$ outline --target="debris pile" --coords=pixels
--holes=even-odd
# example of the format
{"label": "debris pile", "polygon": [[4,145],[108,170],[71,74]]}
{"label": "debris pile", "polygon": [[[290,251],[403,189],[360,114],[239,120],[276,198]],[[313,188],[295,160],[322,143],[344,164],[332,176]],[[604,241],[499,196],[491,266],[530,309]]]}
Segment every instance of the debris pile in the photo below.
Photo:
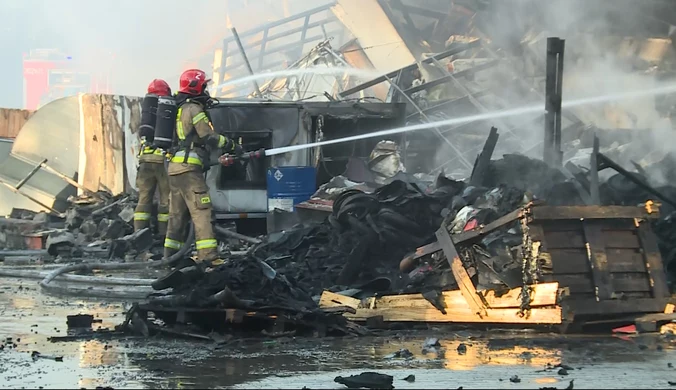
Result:
{"label": "debris pile", "polygon": [[[441,176],[428,188],[421,188],[418,184],[395,180],[368,194],[353,188],[343,192],[333,201],[333,211],[323,223],[312,226],[303,226],[284,232],[270,235],[265,242],[255,245],[246,255],[230,258],[226,264],[206,275],[198,274],[185,278],[182,285],[175,286],[172,299],[162,298],[165,304],[197,306],[217,306],[223,303],[215,300],[215,295],[227,288],[239,300],[251,301],[249,306],[274,306],[305,310],[317,307],[313,298],[324,290],[339,291],[355,288],[366,294],[390,292],[417,292],[423,289],[456,289],[457,285],[444,258],[438,258],[435,266],[417,270],[401,277],[399,263],[403,257],[417,248],[435,241],[435,232],[444,221],[450,222],[458,234],[490,223],[532,200],[533,195],[525,196],[525,189],[534,187],[537,194],[546,194],[554,186],[565,183],[565,177],[551,174],[551,169],[542,163],[520,156],[508,156],[503,160],[494,161],[484,183],[493,187],[475,187]],[[468,249],[467,257],[475,257],[480,254],[492,259],[505,254],[503,247],[522,244],[519,230],[488,237],[485,245],[476,245]],[[507,268],[520,274],[521,262],[507,252],[505,263],[500,269]],[[521,176],[500,174],[509,170],[534,171],[532,183],[524,181]],[[521,277],[517,276],[508,286],[519,285]],[[545,183],[538,183],[537,178],[544,178]]]}
{"label": "debris pile", "polygon": [[[122,195],[114,197],[105,192],[98,192],[89,196],[70,199],[71,205],[65,213],[64,229],[55,229],[49,235],[46,242],[46,249],[51,256],[65,258],[76,258],[95,253],[97,257],[129,260],[137,258],[141,254],[146,254],[153,247],[154,241],[153,234],[149,228],[134,233],[133,224],[135,201],[134,196]],[[157,259],[162,255],[158,252],[149,256]]]}

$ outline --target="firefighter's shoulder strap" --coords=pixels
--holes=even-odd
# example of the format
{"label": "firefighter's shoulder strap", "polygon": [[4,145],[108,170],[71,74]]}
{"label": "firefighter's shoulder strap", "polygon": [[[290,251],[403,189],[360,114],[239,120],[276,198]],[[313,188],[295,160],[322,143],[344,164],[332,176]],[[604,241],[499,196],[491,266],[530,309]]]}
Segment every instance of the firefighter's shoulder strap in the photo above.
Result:
{"label": "firefighter's shoulder strap", "polygon": [[180,103],[178,109],[177,113],[176,126],[176,133],[179,139],[179,147],[184,149],[184,159],[182,164],[186,164],[190,153],[192,150],[193,144],[193,140],[196,133],[194,125],[186,135],[184,131],[182,119],[182,115],[183,105],[187,103],[191,103],[199,105],[200,107],[204,107],[198,102],[188,98],[184,101]]}

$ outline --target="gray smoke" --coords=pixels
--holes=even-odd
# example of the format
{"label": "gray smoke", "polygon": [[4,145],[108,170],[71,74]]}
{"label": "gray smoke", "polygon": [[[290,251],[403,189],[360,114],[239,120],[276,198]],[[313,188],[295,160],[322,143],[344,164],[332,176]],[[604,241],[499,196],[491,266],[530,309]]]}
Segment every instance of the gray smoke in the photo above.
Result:
{"label": "gray smoke", "polygon": [[228,20],[241,32],[266,22],[283,18],[287,14],[297,13],[324,3],[311,0],[202,0],[196,1],[168,0],[4,0],[2,6],[2,23],[0,27],[0,48],[3,54],[0,64],[0,107],[22,108],[22,54],[34,49],[58,49],[71,56],[80,71],[105,74],[109,77],[113,94],[143,95],[148,84],[153,78],[164,78],[176,89],[180,72],[190,66],[202,67],[210,75],[215,48],[220,46],[223,39],[230,35]]}

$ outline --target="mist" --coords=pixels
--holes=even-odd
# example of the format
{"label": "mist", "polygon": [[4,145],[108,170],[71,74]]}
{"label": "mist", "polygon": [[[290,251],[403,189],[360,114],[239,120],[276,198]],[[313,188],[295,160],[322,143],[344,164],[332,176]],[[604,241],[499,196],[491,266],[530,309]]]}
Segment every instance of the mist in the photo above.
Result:
{"label": "mist", "polygon": [[200,0],[195,2],[170,0],[2,0],[0,48],[3,54],[0,63],[0,108],[21,108],[23,104],[22,57],[33,49],[57,49],[70,56],[78,71],[104,74],[110,81],[111,94],[144,96],[148,83],[155,78],[163,78],[176,89],[180,72],[191,67],[201,67],[210,75],[214,50],[230,33],[228,22],[241,32],[263,23],[318,6],[325,1],[301,0]]}
{"label": "mist", "polygon": [[[668,80],[656,77],[664,71],[660,66],[665,53],[673,55],[673,49],[669,37],[675,26],[654,16],[656,9],[665,2],[650,1],[598,0],[589,1],[567,0],[506,0],[492,2],[489,8],[480,12],[481,18],[475,24],[511,60],[498,65],[503,68],[484,72],[487,86],[498,91],[505,101],[511,102],[510,108],[528,104],[544,104],[544,98],[537,100],[525,100],[522,91],[508,87],[505,81],[519,76],[544,96],[545,76],[546,37],[558,37],[566,40],[564,60],[563,100],[570,100],[583,97],[614,94],[653,87]],[[668,113],[670,104],[660,104],[669,98],[643,98],[570,109],[572,113],[588,125],[603,129],[636,129],[635,138],[638,146],[624,149],[625,160],[642,160],[653,151],[663,154],[676,148],[672,143],[665,145],[664,138],[665,132],[672,132]],[[518,145],[508,141],[508,130],[495,123],[502,135],[493,158],[500,158],[503,153],[522,153],[542,159],[542,141],[544,131],[542,121],[529,121],[527,117],[516,117],[503,121],[517,128],[521,136]],[[437,154],[435,166],[441,166],[453,155],[449,148],[441,147]],[[653,39],[648,49],[638,46],[649,38]],[[489,127],[476,129],[487,135]],[[651,135],[647,137],[641,130],[649,130]],[[460,168],[456,162],[445,169],[456,167]],[[563,130],[568,125],[564,116]]]}

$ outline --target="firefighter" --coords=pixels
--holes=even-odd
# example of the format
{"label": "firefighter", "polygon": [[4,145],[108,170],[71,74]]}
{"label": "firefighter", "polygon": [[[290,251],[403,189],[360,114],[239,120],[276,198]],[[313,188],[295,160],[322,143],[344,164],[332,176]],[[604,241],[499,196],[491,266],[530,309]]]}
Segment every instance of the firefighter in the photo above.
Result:
{"label": "firefighter", "polygon": [[154,79],[148,87],[147,94],[142,105],[142,122],[139,132],[141,136],[141,148],[139,156],[139,166],[136,179],[136,183],[139,193],[139,199],[134,215],[134,227],[136,231],[150,226],[153,200],[157,188],[159,194],[159,199],[157,219],[158,233],[163,239],[166,233],[169,216],[169,186],[165,163],[164,151],[153,146],[153,136],[155,124],[158,96],[171,96],[171,89],[164,80]]}
{"label": "firefighter", "polygon": [[201,268],[206,271],[224,262],[219,257],[217,240],[214,235],[211,221],[212,213],[212,206],[208,188],[205,179],[205,173],[209,166],[210,150],[218,148],[225,152],[241,153],[241,147],[230,140],[214,131],[205,109],[211,99],[206,89],[209,81],[202,70],[191,69],[182,73],[176,101],[178,109],[176,119],[176,145],[168,166],[170,193],[170,217],[164,246],[165,258],[170,257],[182,247],[187,234],[187,226],[192,218],[195,234],[195,244],[197,251],[197,260]]}

